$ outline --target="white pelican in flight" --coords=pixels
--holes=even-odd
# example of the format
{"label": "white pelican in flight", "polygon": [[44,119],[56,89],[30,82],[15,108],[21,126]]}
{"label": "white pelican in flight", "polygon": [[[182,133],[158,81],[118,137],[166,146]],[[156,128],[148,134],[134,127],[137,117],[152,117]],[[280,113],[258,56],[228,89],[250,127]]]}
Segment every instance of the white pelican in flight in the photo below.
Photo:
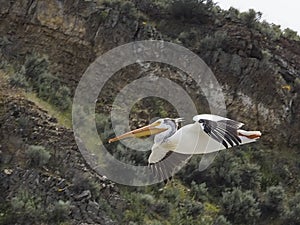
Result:
{"label": "white pelican in flight", "polygon": [[172,152],[188,155],[199,154],[205,154],[215,152],[235,146],[244,144],[256,141],[261,135],[261,131],[247,131],[240,129],[244,124],[230,119],[215,115],[207,114],[202,114],[193,117],[194,123],[186,125],[178,129],[178,124],[184,120],[181,118],[173,119],[167,118],[159,119],[149,125],[143,127],[126,133],[111,139],[107,142],[111,143],[123,139],[133,137],[137,138],[151,135],[155,135],[151,153],[148,159],[149,164],[152,164],[160,162]]}

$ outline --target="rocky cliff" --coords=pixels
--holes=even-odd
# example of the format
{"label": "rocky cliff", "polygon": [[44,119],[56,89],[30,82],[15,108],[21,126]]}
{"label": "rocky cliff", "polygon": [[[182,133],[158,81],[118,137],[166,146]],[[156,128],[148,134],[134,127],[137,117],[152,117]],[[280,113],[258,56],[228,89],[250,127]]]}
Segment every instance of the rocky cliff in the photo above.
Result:
{"label": "rocky cliff", "polygon": [[[264,139],[270,144],[281,144],[297,147],[299,142],[299,74],[300,48],[298,42],[281,37],[277,40],[273,41],[260,31],[248,27],[229,18],[221,17],[217,21],[210,19],[201,23],[193,23],[186,26],[183,22],[167,16],[161,18],[164,14],[160,12],[152,5],[141,2],[122,4],[91,1],[22,1],[1,1],[1,35],[6,37],[9,41],[1,54],[9,60],[15,60],[22,61],[27,54],[34,52],[48,55],[53,73],[74,89],[84,71],[97,56],[116,46],[136,40],[159,39],[170,40],[177,40],[185,46],[197,52],[213,70],[224,91],[229,114],[235,118],[251,124],[253,129],[261,129],[265,135]],[[203,40],[207,37],[215,38],[215,43],[208,49],[203,48]],[[190,38],[189,42],[181,34],[193,32],[197,35],[195,39]],[[126,71],[122,74],[123,82],[134,78]],[[139,68],[134,73],[139,74]],[[221,40],[218,34],[222,34]]]}
{"label": "rocky cliff", "polygon": [[[112,182],[92,172],[85,163],[77,148],[72,131],[58,125],[56,119],[48,115],[46,111],[36,106],[33,102],[26,100],[21,93],[13,94],[8,89],[6,82],[1,78],[0,136],[1,140],[0,149],[0,155],[1,171],[0,175],[1,207],[1,213],[0,224],[22,224],[59,223],[67,220],[73,224],[79,224],[83,221],[92,224],[116,224],[116,216],[122,209],[125,203],[120,197],[117,189]],[[44,157],[40,154],[34,156],[28,152],[29,146],[43,146],[50,157]],[[47,167],[41,161],[47,158]],[[6,214],[11,216],[2,218]]]}
{"label": "rocky cliff", "polygon": [[[50,71],[73,91],[87,67],[100,55],[113,48],[132,41],[154,39],[170,41],[183,45],[199,55],[211,68],[221,85],[226,98],[227,111],[230,117],[248,123],[248,128],[261,130],[263,134],[260,144],[266,148],[286,154],[292,152],[296,154],[300,144],[300,42],[277,34],[274,30],[261,26],[256,20],[239,20],[233,11],[223,11],[216,6],[209,14],[204,11],[201,15],[179,14],[174,8],[171,12],[155,1],[98,1],[76,0],[51,0],[47,1],[33,0],[5,1],[0,0],[0,58],[17,68],[24,64],[26,57],[32,53],[44,55],[50,60]],[[0,191],[5,194],[0,196],[0,202],[4,202],[0,216],[0,223],[6,209],[24,211],[30,197],[34,195],[33,210],[13,221],[17,224],[41,206],[47,206],[36,220],[51,224],[56,219],[49,221],[45,214],[57,212],[62,222],[66,214],[71,224],[79,224],[85,222],[91,224],[116,224],[120,221],[119,214],[127,207],[114,184],[93,173],[85,163],[77,149],[71,130],[61,126],[43,110],[5,83],[5,79],[1,79],[0,96],[0,144],[1,180]],[[134,65],[120,71],[108,84],[109,88],[99,98],[99,110],[105,113],[109,112],[113,99],[121,87],[146,74],[141,65]],[[199,112],[207,112],[206,102],[194,82],[186,77],[182,77],[174,70],[169,70],[163,65],[153,64],[148,70],[177,82],[185,88],[195,101],[199,101]],[[32,167],[25,153],[29,146],[43,146],[52,153],[47,166]],[[283,176],[294,184],[298,182],[294,176],[298,174],[295,164],[292,170],[287,170],[290,176]],[[16,204],[17,209],[7,205],[16,200],[21,201],[24,206]],[[138,115],[146,122],[147,118],[144,111]]]}

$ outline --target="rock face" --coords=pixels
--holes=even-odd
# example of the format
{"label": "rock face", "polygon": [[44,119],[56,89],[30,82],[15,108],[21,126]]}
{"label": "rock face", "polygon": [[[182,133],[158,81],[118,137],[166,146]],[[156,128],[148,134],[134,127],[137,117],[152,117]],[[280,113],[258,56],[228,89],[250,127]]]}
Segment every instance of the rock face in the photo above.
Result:
{"label": "rock face", "polygon": [[[100,1],[76,0],[49,0],[45,1],[33,0],[0,0],[0,58],[13,64],[22,65],[28,54],[35,53],[46,55],[49,59],[51,72],[74,91],[82,75],[91,62],[98,56],[115,47],[135,40],[162,39],[182,44],[196,53],[209,65],[222,87],[229,117],[247,123],[246,129],[259,129],[264,134],[260,142],[272,148],[296,148],[300,146],[300,42],[280,38],[273,42],[260,32],[246,27],[237,21],[220,18],[215,22],[210,19],[203,24],[183,22],[161,13],[157,7],[146,1],[127,1],[123,4],[111,3],[97,3]],[[24,210],[17,205],[9,205],[25,193],[35,199],[36,208],[43,208],[39,220],[46,223],[57,222],[57,217],[50,221],[41,216],[55,212],[56,203],[60,205],[67,204],[63,217],[67,217],[68,221],[73,224],[117,224],[118,218],[125,206],[114,184],[95,174],[88,168],[78,150],[71,130],[59,126],[56,119],[51,117],[43,110],[21,96],[6,94],[13,91],[2,85],[0,78],[0,190],[0,212],[7,209]],[[113,98],[122,87],[134,80],[150,73],[170,79],[183,86],[198,105],[199,113],[207,112],[207,103],[193,80],[163,65],[147,64],[130,66],[121,71],[107,83],[108,87],[102,94],[98,101],[102,111],[109,111]],[[50,153],[50,159],[46,165],[35,168],[28,166],[28,159],[25,153],[29,145],[44,146]],[[17,224],[27,221],[32,224],[29,219],[19,217],[9,222]],[[139,118],[148,119],[147,115],[140,114]],[[3,164],[11,167],[1,168]],[[2,221],[2,213],[0,213],[0,224]]]}
{"label": "rock face", "polygon": [[[181,31],[187,31],[184,25],[173,30],[174,24],[179,22],[170,19],[167,26],[162,25],[157,27],[150,25],[150,21],[157,23],[156,19],[157,9],[144,4],[135,2],[137,9],[148,15],[147,24],[130,10],[135,3],[128,2],[129,6],[108,4],[100,4],[93,1],[74,0],[62,1],[57,0],[45,1],[30,0],[12,1],[1,0],[0,22],[0,35],[8,37],[9,43],[3,49],[2,56],[12,61],[22,61],[27,54],[33,51],[42,54],[46,54],[51,62],[52,71],[69,86],[74,89],[84,71],[97,56],[116,46],[136,40],[151,39],[176,39]],[[214,32],[225,32],[227,36],[226,40],[220,44],[219,49],[202,49],[184,44],[198,53],[212,69],[223,88],[225,94],[228,113],[231,117],[249,124],[249,128],[263,130],[265,143],[274,146],[281,144],[296,148],[300,142],[299,137],[300,77],[299,73],[300,51],[299,42],[289,41],[283,38],[272,42],[257,31],[252,31],[237,22],[224,20],[216,24],[195,25],[194,29],[198,29],[199,36],[204,37]],[[133,79],[131,71],[125,71],[122,76],[124,82]],[[137,69],[134,73],[139,74],[141,70]],[[188,88],[193,89],[192,84]],[[168,77],[172,79],[172,74]]]}
{"label": "rock face", "polygon": [[[1,85],[0,92],[0,119],[1,123],[0,128],[0,160],[1,170],[0,172],[1,210],[5,219],[1,218],[1,222],[5,224],[28,224],[39,223],[43,221],[50,224],[67,220],[73,224],[79,224],[84,221],[89,224],[116,224],[116,216],[124,205],[124,204],[112,182],[94,173],[87,167],[76,146],[72,131],[62,127],[58,126],[55,119],[47,115],[47,113],[34,105],[34,104],[18,95],[12,96],[6,93],[10,92]],[[33,145],[45,147],[50,155],[49,161],[44,165],[34,165],[28,164],[30,158],[27,153],[28,147]],[[11,208],[18,216],[9,218]]]}

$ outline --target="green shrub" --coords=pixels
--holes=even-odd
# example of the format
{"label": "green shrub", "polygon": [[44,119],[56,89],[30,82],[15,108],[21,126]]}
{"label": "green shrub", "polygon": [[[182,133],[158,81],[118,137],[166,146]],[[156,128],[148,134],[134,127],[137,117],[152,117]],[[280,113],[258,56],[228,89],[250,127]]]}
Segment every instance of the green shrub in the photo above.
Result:
{"label": "green shrub", "polygon": [[123,224],[127,224],[135,222],[135,223],[140,224],[145,224],[145,215],[149,215],[150,208],[148,204],[144,204],[145,202],[144,196],[140,194],[135,192],[129,192],[128,195],[125,196],[128,201],[128,205],[129,205],[128,209],[124,212],[123,217]]}
{"label": "green shrub", "polygon": [[170,211],[171,207],[169,203],[165,201],[159,200],[158,202],[153,205],[153,208],[154,212],[155,212],[162,217],[166,218],[169,217],[170,213]]}
{"label": "green shrub", "polygon": [[235,75],[240,75],[242,71],[243,64],[243,60],[242,57],[237,54],[233,54],[232,56],[231,54],[231,59],[229,64],[228,67],[228,71],[231,71],[229,72]]}
{"label": "green shrub", "polygon": [[269,186],[265,194],[265,198],[264,205],[266,209],[267,211],[268,209],[268,213],[282,213],[283,209],[283,203],[286,197],[285,192],[282,186],[271,186],[270,188]]}
{"label": "green shrub", "polygon": [[187,202],[184,206],[184,207],[186,210],[186,215],[189,217],[191,217],[195,219],[196,218],[200,216],[204,211],[204,206],[203,204],[199,202],[194,202],[191,201]]}
{"label": "green shrub", "polygon": [[250,8],[248,12],[244,12],[240,14],[240,18],[242,22],[243,23],[250,28],[252,28],[256,27],[258,23],[261,18],[262,14],[261,12],[256,12],[255,10],[251,9]]}
{"label": "green shrub", "polygon": [[78,194],[80,194],[85,191],[89,190],[91,194],[91,197],[92,199],[97,201],[101,199],[100,197],[101,195],[101,188],[102,188],[99,184],[98,180],[95,179],[89,176],[91,175],[87,174],[78,174],[76,170],[73,171],[73,178],[72,180],[73,186],[71,187],[72,191]]}
{"label": "green shrub", "polygon": [[157,220],[152,220],[147,223],[149,225],[161,225],[165,224]]}
{"label": "green shrub", "polygon": [[205,37],[200,41],[200,45],[201,49],[206,50],[211,50],[209,51],[220,49],[222,49],[223,45],[228,41],[228,36],[226,32],[222,31],[217,31],[212,35],[208,35]]}
{"label": "green shrub", "polygon": [[222,200],[221,201],[224,215],[233,223],[236,224],[255,224],[261,213],[260,212],[259,205],[255,198],[254,199],[252,191],[247,191],[243,192],[238,188],[233,188],[233,191],[223,192]]}
{"label": "green shrub", "polygon": [[284,216],[285,224],[296,225],[300,224],[300,193],[296,193],[292,198],[288,200],[288,206],[285,211],[284,214]]}
{"label": "green shrub", "polygon": [[266,60],[264,61],[269,62],[272,57],[273,57],[271,52],[268,50],[262,50],[263,60]]}
{"label": "green shrub", "polygon": [[0,62],[0,69],[6,71],[9,66],[9,63],[5,60],[1,59]]}
{"label": "green shrub", "polygon": [[136,19],[137,17],[138,19],[138,12],[133,2],[127,1],[123,1],[120,7],[121,14],[122,13],[130,18]]}
{"label": "green shrub", "polygon": [[21,115],[21,116],[17,118],[17,123],[20,129],[27,130],[31,123],[31,121],[29,117],[25,115]]}
{"label": "green shrub", "polygon": [[272,24],[272,25],[267,22],[264,19],[264,21],[258,24],[257,27],[259,31],[269,39],[272,41],[276,41],[279,40],[282,34],[282,32],[280,28],[280,26]]}
{"label": "green shrub", "polygon": [[233,7],[231,7],[226,11],[225,12],[225,18],[229,19],[233,21],[238,21],[239,19],[240,14],[239,10]]}
{"label": "green shrub", "polygon": [[12,75],[13,76],[9,78],[9,81],[10,85],[22,88],[27,89],[31,86],[30,85],[27,80],[25,74],[25,68],[24,66],[20,69],[21,70],[17,72]]}
{"label": "green shrub", "polygon": [[27,58],[25,62],[25,75],[28,80],[34,84],[38,84],[38,80],[39,80],[41,75],[49,71],[48,66],[49,68],[49,62],[47,58],[34,54],[33,54],[28,57]]}
{"label": "green shrub", "polygon": [[214,5],[211,1],[197,0],[174,0],[169,3],[168,11],[171,15],[173,17],[176,19],[187,20],[194,22],[202,23],[206,23],[208,21],[208,17],[212,14],[211,10]]}
{"label": "green shrub", "polygon": [[1,37],[0,38],[0,48],[5,48],[6,46],[11,44],[12,43],[8,38],[7,36],[3,36]]}
{"label": "green shrub", "polygon": [[189,46],[193,46],[196,42],[198,39],[199,34],[198,33],[197,31],[192,29],[192,30],[188,32],[184,32],[180,33],[178,38],[184,45]]}
{"label": "green shrub", "polygon": [[48,163],[48,162],[50,158],[50,153],[42,146],[30,145],[26,151],[26,155],[29,161],[29,165],[35,167],[39,167],[43,166]]}
{"label": "green shrub", "polygon": [[102,0],[102,2],[103,6],[108,7],[114,8],[118,6],[119,6],[120,2],[120,0]]}
{"label": "green shrub", "polygon": [[191,184],[191,194],[195,200],[203,202],[208,200],[208,188],[206,187],[206,183],[204,183],[198,184],[193,181]]}
{"label": "green shrub", "polygon": [[13,215],[10,219],[11,224],[19,224],[17,223],[22,222],[26,221],[26,224],[32,224],[36,221],[41,221],[45,218],[46,214],[41,206],[41,198],[33,195],[26,190],[23,190],[18,192],[16,196],[12,198],[11,202],[10,202]]}
{"label": "green shrub", "polygon": [[214,225],[230,225],[232,224],[228,221],[227,220],[223,215],[220,215],[215,221],[213,224]]}
{"label": "green shrub", "polygon": [[50,210],[50,214],[49,218],[51,222],[53,222],[57,223],[65,221],[70,213],[70,202],[68,201],[64,202],[66,201],[59,200],[59,201],[55,203],[53,208],[54,209]]}
{"label": "green shrub", "polygon": [[49,98],[50,103],[57,107],[59,110],[64,111],[70,108],[71,104],[72,104],[70,96],[70,89],[66,86],[62,85],[64,86],[60,86],[58,90],[55,92],[51,92]]}
{"label": "green shrub", "polygon": [[4,221],[4,224],[44,224],[45,222],[48,224],[58,224],[65,221],[68,217],[70,210],[71,206],[69,201],[65,202],[65,201],[60,200],[53,205],[47,207],[42,204],[43,202],[42,198],[33,193],[32,193],[25,189],[18,190],[16,196],[13,197],[9,203],[8,208],[2,219],[0,215],[0,223]]}
{"label": "green shrub", "polygon": [[[259,166],[255,164],[249,162],[249,160],[246,155],[242,153],[237,157],[234,152],[227,151],[229,152],[224,152],[217,156],[211,168],[208,169],[206,177],[202,177],[202,179],[205,178],[202,182],[206,182],[208,186],[213,187],[213,191],[220,192],[226,188],[231,188],[239,186],[245,190],[249,190],[259,191],[261,183],[262,177]],[[196,178],[193,179],[196,180]]]}
{"label": "green shrub", "polygon": [[48,72],[40,75],[37,82],[34,85],[37,92],[38,97],[46,101],[48,101],[49,100],[51,95],[55,94],[60,85],[60,83],[58,79],[49,73]]}
{"label": "green shrub", "polygon": [[287,38],[291,40],[300,41],[300,37],[298,35],[297,31],[295,31],[289,28],[287,28],[283,31],[283,35],[286,39]]}
{"label": "green shrub", "polygon": [[168,190],[164,192],[162,196],[164,197],[162,198],[165,198],[168,202],[179,203],[181,199],[181,193],[180,195],[181,190],[177,188],[169,188]]}
{"label": "green shrub", "polygon": [[69,109],[72,102],[70,97],[71,95],[70,90],[67,86],[63,85],[58,78],[52,75],[49,71],[49,62],[47,58],[35,54],[31,54],[26,60],[24,67],[17,73],[18,77],[15,78],[13,77],[11,82],[16,83],[20,83],[20,85],[24,82],[23,86],[29,84],[28,86],[31,86],[33,91],[37,93],[38,97],[46,101],[47,101],[53,105],[58,109],[62,111]]}

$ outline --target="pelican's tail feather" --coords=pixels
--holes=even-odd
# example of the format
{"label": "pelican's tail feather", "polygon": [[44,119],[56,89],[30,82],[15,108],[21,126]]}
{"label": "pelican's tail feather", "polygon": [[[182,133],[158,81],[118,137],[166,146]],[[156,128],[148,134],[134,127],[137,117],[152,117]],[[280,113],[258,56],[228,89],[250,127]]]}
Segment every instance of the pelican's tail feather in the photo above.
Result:
{"label": "pelican's tail feather", "polygon": [[260,131],[247,131],[239,129],[240,130],[237,130],[239,138],[240,137],[244,137],[249,139],[253,139],[255,140],[261,137],[261,135],[262,135]]}

